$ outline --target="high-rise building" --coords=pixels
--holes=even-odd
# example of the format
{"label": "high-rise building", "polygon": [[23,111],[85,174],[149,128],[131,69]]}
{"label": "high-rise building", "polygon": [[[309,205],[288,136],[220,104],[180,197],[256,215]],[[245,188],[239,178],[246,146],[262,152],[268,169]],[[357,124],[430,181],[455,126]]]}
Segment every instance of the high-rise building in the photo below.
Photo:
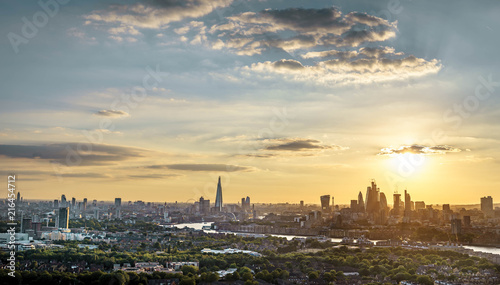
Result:
{"label": "high-rise building", "polygon": [[73,211],[76,205],[76,200],[73,196],[72,199],[71,205]]}
{"label": "high-rise building", "polygon": [[368,213],[378,213],[380,209],[379,197],[379,193],[380,189],[378,188],[377,187],[375,180],[372,179],[371,183],[371,187],[367,187],[367,192],[365,198],[366,198],[365,205],[365,211]]}
{"label": "high-rise building", "polygon": [[251,206],[250,205],[250,198],[248,195],[246,198],[242,198],[241,201],[241,207],[242,211],[250,211]]}
{"label": "high-rise building", "polygon": [[380,202],[380,210],[385,212],[388,206],[387,204],[387,200],[385,194],[381,192],[380,194],[379,192]]}
{"label": "high-rise building", "polygon": [[491,196],[486,196],[488,197],[482,197],[481,200],[481,211],[488,214],[492,212],[493,212],[493,200]]}
{"label": "high-rise building", "polygon": [[61,196],[61,201],[60,206],[63,207],[67,207],[67,200],[65,195],[63,193]]}
{"label": "high-rise building", "polygon": [[442,207],[442,211],[445,212],[449,212],[450,210],[450,204],[443,204]]}
{"label": "high-rise building", "polygon": [[300,207],[303,208],[304,206],[304,202],[302,199],[300,202]]}
{"label": "high-rise building", "polygon": [[115,215],[117,219],[121,219],[121,198],[115,198],[115,209],[116,213]]}
{"label": "high-rise building", "polygon": [[26,230],[31,230],[32,228],[32,219],[30,218],[23,218],[22,221],[21,227],[21,231],[22,233],[26,233]]}
{"label": "high-rise building", "polygon": [[335,207],[334,198],[332,195],[331,200],[331,211],[334,212],[335,211]]}
{"label": "high-rise building", "polygon": [[324,196],[320,196],[321,206],[322,211],[323,213],[327,213],[330,212],[330,195],[322,195]]}
{"label": "high-rise building", "polygon": [[393,195],[393,212],[394,216],[399,216],[400,214],[400,210],[401,194],[395,193]]}
{"label": "high-rise building", "polygon": [[207,200],[202,197],[200,197],[199,202],[199,212],[205,214],[209,213],[210,211],[210,200]]}
{"label": "high-rise building", "polygon": [[20,192],[17,192],[17,203],[20,203],[21,199],[21,197]]}
{"label": "high-rise building", "polygon": [[363,212],[365,211],[364,202],[363,196],[361,190],[358,195],[358,200],[357,205],[358,203],[358,208],[359,212]]}
{"label": "high-rise building", "polygon": [[218,180],[216,196],[215,205],[215,211],[218,212],[222,212],[223,206],[222,188],[221,185],[221,177],[219,176]]}
{"label": "high-rise building", "polygon": [[425,209],[425,202],[421,201],[416,201],[414,205],[415,205],[415,210],[417,211],[421,209]]}
{"label": "high-rise building", "polygon": [[69,207],[61,207],[60,209],[59,207],[58,220],[58,227],[67,229],[69,226]]}
{"label": "high-rise building", "polygon": [[87,198],[84,198],[83,203],[83,209],[81,209],[85,212],[87,209],[87,200],[88,202]]}
{"label": "high-rise building", "polygon": [[412,206],[411,197],[409,193],[405,189],[405,215],[409,215],[411,214]]}
{"label": "high-rise building", "polygon": [[350,203],[350,207],[351,211],[356,212],[357,212],[359,208],[358,201],[359,200],[351,200]]}
{"label": "high-rise building", "polygon": [[59,202],[57,199],[53,201],[53,208],[58,209],[59,207]]}

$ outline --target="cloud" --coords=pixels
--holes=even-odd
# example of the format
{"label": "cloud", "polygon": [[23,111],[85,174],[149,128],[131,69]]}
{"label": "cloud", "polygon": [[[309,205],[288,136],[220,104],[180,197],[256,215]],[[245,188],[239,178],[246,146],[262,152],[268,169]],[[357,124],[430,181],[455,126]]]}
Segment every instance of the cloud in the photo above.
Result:
{"label": "cloud", "polygon": [[12,158],[37,159],[48,160],[52,162],[68,166],[104,165],[115,162],[122,161],[134,158],[142,157],[145,151],[134,148],[118,146],[99,144],[59,143],[54,144],[34,145],[0,145],[0,155]]}
{"label": "cloud", "polygon": [[228,22],[211,26],[209,31],[216,39],[212,47],[218,49],[224,48],[237,54],[246,55],[260,54],[270,48],[279,48],[289,52],[294,50],[333,46],[346,47],[356,47],[365,43],[384,41],[396,36],[396,22],[391,23],[381,18],[361,13],[351,13],[344,15],[336,8],[311,9],[295,8],[278,10],[266,10],[259,12],[247,12],[227,18]]}
{"label": "cloud", "polygon": [[130,175],[126,176],[129,178],[136,179],[158,179],[173,178],[183,176],[179,174],[145,174],[143,175]]}
{"label": "cloud", "polygon": [[[249,80],[258,79],[268,79],[272,76],[281,76],[283,80],[290,81],[320,84],[329,86],[355,83],[360,84],[407,79],[413,77],[419,77],[437,73],[442,67],[439,61],[435,60],[428,61],[424,59],[411,56],[395,58],[385,57],[381,58],[361,56],[356,56],[352,54],[341,53],[337,55],[339,58],[318,62],[312,65],[305,65],[296,60],[288,59],[283,59],[275,62],[267,61],[253,64],[238,69],[242,76],[246,76]],[[328,54],[307,54],[304,56],[326,56],[336,54],[332,51],[328,51]],[[395,52],[392,56],[396,56]]]}
{"label": "cloud", "polygon": [[304,67],[299,61],[293,60],[287,60],[283,59],[272,63],[273,68],[277,69],[296,70],[300,70],[304,69]]}
{"label": "cloud", "polygon": [[322,142],[317,140],[311,139],[273,139],[275,140],[270,140],[272,144],[266,147],[265,146],[265,150],[286,151],[298,151],[319,150],[323,150],[327,149],[340,150],[347,149],[341,146],[333,145],[325,145],[321,143]]}
{"label": "cloud", "polygon": [[187,18],[197,18],[208,14],[216,9],[230,5],[233,0],[169,0],[167,1],[155,0],[153,1],[147,1],[126,5],[110,5],[107,9],[103,10],[94,11],[84,17],[88,24],[97,24],[106,23],[118,25],[118,29],[124,29],[124,32],[130,32],[130,28],[134,29],[139,28],[156,29],[165,28],[168,23],[180,21]]}
{"label": "cloud", "polygon": [[222,171],[226,172],[247,171],[253,171],[254,169],[253,167],[245,166],[230,165],[222,164],[168,164],[166,165],[154,165],[148,166],[145,168],[156,169],[170,169],[174,170],[193,171],[218,171],[216,172]]}
{"label": "cloud", "polygon": [[414,145],[405,146],[401,146],[396,148],[391,147],[387,148],[383,148],[377,155],[388,155],[388,156],[400,154],[407,154],[405,153],[413,154],[417,154],[430,155],[452,153],[460,152],[461,149],[446,145],[426,146],[414,144]]}
{"label": "cloud", "polygon": [[99,173],[60,173],[62,174],[56,173],[58,174],[52,174],[52,176],[68,178],[109,178],[110,176],[105,174]]}
{"label": "cloud", "polygon": [[[400,52],[396,52],[394,48],[381,46],[377,47],[363,45],[383,42],[396,37],[397,23],[364,13],[352,12],[344,15],[336,8],[314,9],[291,8],[280,10],[266,10],[259,12],[246,12],[226,18],[228,22],[211,26],[208,34],[204,31],[201,35],[210,42],[209,46],[214,49],[225,50],[236,54],[249,56],[263,53],[272,49],[280,49],[287,52],[294,52],[295,56],[274,61],[259,62],[237,68],[248,80],[281,78],[287,81],[297,81],[327,85],[357,83],[367,83],[405,79],[437,73],[442,67],[439,61],[434,59],[428,60]],[[303,59],[321,58],[321,60],[313,62],[299,60],[297,56]]]}
{"label": "cloud", "polygon": [[101,110],[97,112],[94,114],[98,116],[113,117],[129,117],[130,115],[126,112],[119,110]]}

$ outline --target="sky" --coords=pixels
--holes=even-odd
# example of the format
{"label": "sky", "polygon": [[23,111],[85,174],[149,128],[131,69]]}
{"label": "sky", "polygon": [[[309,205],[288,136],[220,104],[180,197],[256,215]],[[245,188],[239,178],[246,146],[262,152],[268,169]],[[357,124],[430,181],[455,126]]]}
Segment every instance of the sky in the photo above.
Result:
{"label": "sky", "polygon": [[375,179],[392,204],[392,193],[408,190],[414,201],[424,201],[428,204],[477,204],[482,196],[491,196],[498,202],[500,185],[500,58],[497,53],[500,42],[500,5],[495,1],[277,1],[210,0],[160,1],[90,1],[42,0],[38,1],[0,1],[1,26],[0,68],[0,172],[4,186],[9,173],[16,174],[17,188],[25,199],[57,199],[61,196],[102,200],[122,199],[164,202],[192,202],[202,197],[215,201],[217,177],[221,176],[225,203],[235,203],[248,195],[256,203],[300,202],[319,204],[319,195],[332,194],[337,204],[348,204]]}

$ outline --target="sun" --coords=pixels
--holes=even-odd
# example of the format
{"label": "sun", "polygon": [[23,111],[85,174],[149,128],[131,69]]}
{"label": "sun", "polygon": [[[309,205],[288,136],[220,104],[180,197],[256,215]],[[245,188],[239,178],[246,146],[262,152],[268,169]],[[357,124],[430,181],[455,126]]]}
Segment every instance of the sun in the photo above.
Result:
{"label": "sun", "polygon": [[423,154],[419,154],[408,152],[404,153],[392,154],[391,153],[389,161],[389,167],[391,171],[395,171],[398,176],[406,178],[412,177],[422,171],[427,163],[427,156]]}

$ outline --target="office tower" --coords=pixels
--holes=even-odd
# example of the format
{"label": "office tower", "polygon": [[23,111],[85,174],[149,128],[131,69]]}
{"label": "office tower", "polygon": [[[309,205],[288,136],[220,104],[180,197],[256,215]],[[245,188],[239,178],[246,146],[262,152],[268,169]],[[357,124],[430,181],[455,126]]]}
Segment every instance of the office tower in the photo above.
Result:
{"label": "office tower", "polygon": [[73,210],[74,210],[74,209],[76,205],[76,200],[73,196],[72,199],[71,206]]}
{"label": "office tower", "polygon": [[204,214],[208,214],[210,211],[210,200],[207,200],[202,197],[200,197],[199,202],[199,212],[203,213]]}
{"label": "office tower", "polygon": [[21,231],[22,233],[26,233],[26,230],[31,230],[32,228],[32,219],[30,218],[23,218],[22,221],[21,227]]}
{"label": "office tower", "polygon": [[351,200],[350,203],[350,207],[351,211],[356,212],[357,212],[359,208],[358,201],[359,200]]}
{"label": "office tower", "polygon": [[335,207],[334,198],[332,195],[331,200],[331,211],[334,212],[335,210],[334,205]]}
{"label": "office tower", "polygon": [[17,192],[17,203],[20,203],[21,199],[20,192]]}
{"label": "office tower", "polygon": [[449,212],[450,210],[450,205],[448,204],[443,204],[442,207],[442,211],[445,212]]}
{"label": "office tower", "polygon": [[358,203],[357,201],[359,211],[361,212],[365,212],[364,201],[363,196],[361,190],[358,195]]}
{"label": "office tower", "polygon": [[482,197],[481,200],[481,211],[488,214],[492,212],[493,210],[493,200],[491,196],[486,196],[488,197]]}
{"label": "office tower", "polygon": [[94,211],[94,219],[99,220],[99,207],[98,209],[97,207],[93,209]]}
{"label": "office tower", "polygon": [[61,228],[67,229],[69,226],[69,207],[61,207],[63,208],[59,208],[58,221],[58,227]]}
{"label": "office tower", "polygon": [[304,206],[304,202],[302,199],[300,202],[300,207],[303,208]]}
{"label": "office tower", "polygon": [[218,182],[216,195],[215,206],[215,211],[218,212],[222,212],[223,206],[222,188],[221,185],[221,178],[219,175]]}
{"label": "office tower", "polygon": [[87,208],[87,198],[84,198],[83,203],[83,209],[81,209],[85,212]]}
{"label": "office tower", "polygon": [[425,202],[421,201],[417,201],[416,203],[415,201],[415,210],[417,211],[421,209],[425,209]]}
{"label": "office tower", "polygon": [[242,211],[250,211],[250,197],[247,196],[246,198],[242,198],[241,201],[241,207]]}
{"label": "office tower", "polygon": [[379,221],[377,221],[381,224],[385,224],[386,222],[388,211],[387,201],[386,197],[384,193],[380,192],[379,195],[379,200],[380,198],[379,205],[380,203],[379,209],[380,207],[379,217]]}
{"label": "office tower", "polygon": [[411,213],[412,205],[411,201],[411,197],[409,193],[405,189],[405,215],[410,215]]}
{"label": "office tower", "polygon": [[61,201],[60,206],[63,207],[67,207],[67,202],[66,197],[63,193],[61,196]]}
{"label": "office tower", "polygon": [[462,230],[461,229],[461,219],[452,219],[451,222],[451,234],[455,234],[456,235],[461,234]]}
{"label": "office tower", "polygon": [[94,199],[92,203],[92,206],[95,207],[97,206],[97,200]]}
{"label": "office tower", "polygon": [[58,200],[54,200],[53,203],[53,208],[58,209],[59,207],[59,201]]}
{"label": "office tower", "polygon": [[115,198],[115,207],[116,215],[115,215],[117,219],[121,219],[121,198]]}
{"label": "office tower", "polygon": [[324,196],[320,196],[321,206],[322,212],[324,213],[328,213],[330,210],[330,195],[322,195]]}
{"label": "office tower", "polygon": [[396,193],[394,194],[393,195],[393,212],[394,216],[399,216],[400,214],[400,210],[401,194]]}
{"label": "office tower", "polygon": [[387,201],[386,197],[384,193],[379,193],[380,201],[380,210],[385,212],[386,211],[388,206],[387,205]]}
{"label": "office tower", "polygon": [[367,193],[365,197],[366,198],[365,205],[365,211],[368,213],[378,213],[380,209],[379,196],[379,188],[377,188],[377,186],[375,182],[376,181],[372,179],[371,183],[371,187],[367,187]]}

